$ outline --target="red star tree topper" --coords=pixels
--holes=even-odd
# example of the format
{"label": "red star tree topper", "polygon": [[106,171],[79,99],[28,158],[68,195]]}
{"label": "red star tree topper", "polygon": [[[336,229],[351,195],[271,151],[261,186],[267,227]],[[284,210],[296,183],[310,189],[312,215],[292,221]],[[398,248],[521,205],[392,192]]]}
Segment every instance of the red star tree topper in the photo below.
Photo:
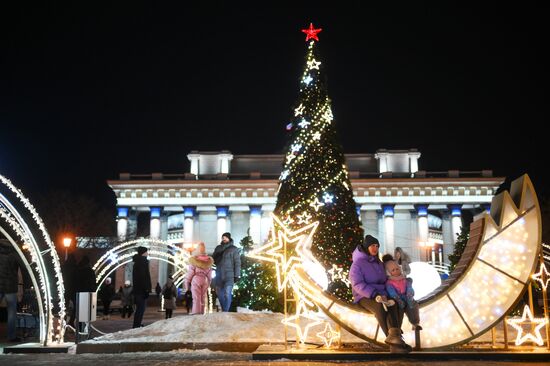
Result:
{"label": "red star tree topper", "polygon": [[302,32],[306,34],[306,42],[310,39],[315,39],[313,40],[319,41],[317,34],[323,30],[321,28],[317,29],[314,29],[314,27],[312,23],[310,23],[310,25],[308,29],[302,29]]}

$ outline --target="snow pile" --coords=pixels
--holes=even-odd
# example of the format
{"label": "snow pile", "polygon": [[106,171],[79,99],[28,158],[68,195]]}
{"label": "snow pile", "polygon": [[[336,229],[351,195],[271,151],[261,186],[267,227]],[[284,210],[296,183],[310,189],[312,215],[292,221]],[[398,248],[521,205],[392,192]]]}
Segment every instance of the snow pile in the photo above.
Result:
{"label": "snow pile", "polygon": [[[284,326],[281,322],[284,314],[278,313],[252,312],[242,313],[226,313],[220,312],[203,315],[186,315],[158,321],[145,327],[108,334],[86,342],[87,343],[136,342],[169,342],[192,343],[223,343],[240,342],[273,343],[284,342]],[[322,343],[322,341],[316,334],[324,331],[325,324],[312,327],[308,335],[308,342]],[[344,342],[362,342],[364,341],[343,330],[342,338]],[[293,328],[289,327],[288,332],[289,339],[294,339],[295,332]],[[301,325],[303,330],[309,320],[304,319]]]}

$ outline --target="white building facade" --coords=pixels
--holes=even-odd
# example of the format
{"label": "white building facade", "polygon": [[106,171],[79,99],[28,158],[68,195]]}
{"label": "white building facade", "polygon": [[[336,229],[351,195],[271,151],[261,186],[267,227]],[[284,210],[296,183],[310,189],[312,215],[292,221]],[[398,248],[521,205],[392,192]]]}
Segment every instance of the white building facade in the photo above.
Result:
{"label": "white building facade", "polygon": [[[236,245],[249,232],[256,244],[263,243],[268,237],[270,226],[270,213],[274,210],[279,177],[284,155],[233,155],[229,151],[211,152],[192,151],[188,156],[191,171],[183,174],[169,174],[155,173],[144,175],[121,173],[118,180],[107,181],[117,197],[118,216],[117,221],[119,242],[142,236],[164,239],[176,243],[205,242],[208,253],[212,252],[225,231],[231,232]],[[346,161],[357,206],[357,212],[365,232],[379,238],[382,253],[393,253],[395,247],[401,247],[415,260],[447,262],[447,256],[452,253],[460,226],[469,224],[474,216],[489,208],[492,198],[505,178],[493,177],[491,170],[468,172],[453,170],[442,172],[427,172],[419,169],[420,152],[415,149],[405,150],[381,150],[373,154],[346,154]],[[163,284],[170,269],[162,262],[152,267],[152,276],[158,275],[158,283]]]}

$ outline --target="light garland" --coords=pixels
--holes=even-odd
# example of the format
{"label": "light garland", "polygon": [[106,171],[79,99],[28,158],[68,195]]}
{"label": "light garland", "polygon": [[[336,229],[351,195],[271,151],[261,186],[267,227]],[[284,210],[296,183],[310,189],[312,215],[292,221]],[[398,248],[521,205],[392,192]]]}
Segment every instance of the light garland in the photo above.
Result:
{"label": "light garland", "polygon": [[[506,319],[507,324],[513,327],[517,332],[517,336],[515,341],[515,345],[518,346],[530,341],[540,346],[541,346],[545,343],[539,330],[546,325],[548,319],[542,318],[534,318],[528,305],[525,305],[522,315],[521,319]],[[536,326],[532,333],[530,332],[524,332],[522,325]]]}
{"label": "light garland", "polygon": [[[29,225],[4,195],[0,194],[0,215],[16,233],[23,242],[23,246],[29,251],[32,260],[30,264],[20,252],[22,259],[29,270],[29,274],[36,288],[39,307],[40,327],[40,343],[46,347],[51,340],[59,343],[63,340],[65,329],[65,317],[66,313],[64,296],[65,292],[59,259],[55,246],[49,236],[42,220],[34,207],[21,191],[12,184],[10,180],[0,174],[0,182],[9,189],[30,213],[42,236],[42,240],[46,245],[46,250],[41,250],[35,237],[30,230]],[[59,323],[55,329],[53,323],[53,296],[50,278],[56,279],[55,285],[58,311]],[[38,274],[38,282],[34,276],[32,269],[33,264]],[[50,263],[43,259],[47,253],[50,257]]]}

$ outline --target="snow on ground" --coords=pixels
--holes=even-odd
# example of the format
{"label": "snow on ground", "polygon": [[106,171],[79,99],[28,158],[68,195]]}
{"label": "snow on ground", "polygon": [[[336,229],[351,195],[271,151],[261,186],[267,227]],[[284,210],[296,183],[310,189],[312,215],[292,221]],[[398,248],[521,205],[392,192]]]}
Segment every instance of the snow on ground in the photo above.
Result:
{"label": "snow on ground", "polygon": [[[112,333],[87,341],[87,343],[134,342],[161,342],[206,343],[255,342],[261,343],[284,342],[284,326],[281,322],[284,314],[278,313],[254,312],[239,313],[220,312],[202,315],[186,315],[158,321],[145,327]],[[307,341],[314,343],[322,343],[322,341],[316,334],[323,331],[325,327],[324,323],[311,328]],[[347,342],[365,342],[342,329],[342,341]],[[293,340],[295,336],[294,329],[289,327],[288,332],[289,340]],[[303,330],[307,323],[307,319],[301,323]],[[334,329],[334,323],[330,322]]]}

